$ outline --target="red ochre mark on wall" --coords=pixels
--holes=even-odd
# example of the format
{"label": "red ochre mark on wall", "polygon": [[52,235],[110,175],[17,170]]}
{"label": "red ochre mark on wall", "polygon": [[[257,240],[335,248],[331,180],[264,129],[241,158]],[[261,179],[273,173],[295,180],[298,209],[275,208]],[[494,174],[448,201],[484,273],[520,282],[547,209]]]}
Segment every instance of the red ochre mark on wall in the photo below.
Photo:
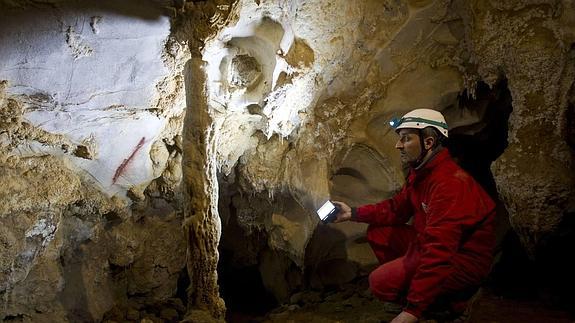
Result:
{"label": "red ochre mark on wall", "polygon": [[116,184],[116,182],[119,176],[121,176],[125,169],[134,157],[139,150],[140,150],[143,145],[145,141],[145,137],[142,137],[128,158],[124,159],[122,163],[120,164],[116,170],[112,180],[112,184]]}

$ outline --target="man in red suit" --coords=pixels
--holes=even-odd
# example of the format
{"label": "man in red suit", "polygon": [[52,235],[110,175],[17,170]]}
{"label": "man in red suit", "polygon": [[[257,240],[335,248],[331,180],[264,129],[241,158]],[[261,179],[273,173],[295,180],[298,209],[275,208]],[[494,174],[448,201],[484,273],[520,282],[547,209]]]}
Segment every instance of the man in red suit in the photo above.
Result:
{"label": "man in red suit", "polygon": [[390,122],[400,137],[395,146],[400,152],[402,162],[410,167],[406,182],[399,193],[391,198],[375,204],[352,208],[342,202],[335,202],[340,208],[335,223],[349,220],[368,223],[367,238],[381,265],[370,274],[369,280],[371,292],[382,301],[400,303],[404,308],[391,323],[416,322],[432,306],[443,302],[454,313],[463,313],[471,296],[475,293],[490,270],[495,239],[494,228],[495,204],[477,182],[454,162],[443,143],[448,136],[448,127],[442,114],[432,109],[417,109],[408,113],[399,120]]}

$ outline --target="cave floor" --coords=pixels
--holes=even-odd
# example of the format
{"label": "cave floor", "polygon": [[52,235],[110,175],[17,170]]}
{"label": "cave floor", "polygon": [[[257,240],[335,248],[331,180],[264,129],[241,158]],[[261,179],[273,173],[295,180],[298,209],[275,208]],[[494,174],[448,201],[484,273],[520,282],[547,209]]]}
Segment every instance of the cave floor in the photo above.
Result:
{"label": "cave floor", "polygon": [[[294,295],[291,300],[292,304],[279,307],[262,317],[246,316],[236,313],[228,316],[227,321],[234,323],[263,322],[312,322],[323,323],[346,322],[390,322],[396,315],[385,311],[381,302],[374,298],[364,286],[354,286],[350,285],[339,290],[325,293],[313,292],[306,292]],[[484,288],[472,309],[470,317],[466,322],[471,323],[488,322],[493,323],[536,322],[571,323],[575,322],[568,312],[554,307],[549,303],[538,300],[510,298],[505,298],[498,296],[489,288]],[[423,320],[419,322],[433,323],[441,321],[431,320]]]}

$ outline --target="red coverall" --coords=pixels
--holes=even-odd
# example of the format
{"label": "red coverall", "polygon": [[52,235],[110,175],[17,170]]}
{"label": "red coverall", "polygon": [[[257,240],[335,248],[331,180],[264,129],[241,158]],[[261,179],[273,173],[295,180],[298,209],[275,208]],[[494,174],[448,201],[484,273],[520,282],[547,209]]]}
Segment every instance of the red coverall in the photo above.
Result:
{"label": "red coverall", "polygon": [[[353,220],[370,224],[367,234],[367,238],[381,265],[369,275],[370,287],[375,296],[385,301],[398,301],[407,300],[406,311],[419,318],[426,309],[441,297],[453,296],[450,301],[453,311],[463,311],[467,300],[477,289],[490,270],[495,239],[494,228],[495,204],[475,180],[454,162],[446,148],[419,169],[410,171],[405,184],[400,192],[392,198],[373,205],[366,205],[353,210]],[[414,215],[413,225],[405,224]]]}

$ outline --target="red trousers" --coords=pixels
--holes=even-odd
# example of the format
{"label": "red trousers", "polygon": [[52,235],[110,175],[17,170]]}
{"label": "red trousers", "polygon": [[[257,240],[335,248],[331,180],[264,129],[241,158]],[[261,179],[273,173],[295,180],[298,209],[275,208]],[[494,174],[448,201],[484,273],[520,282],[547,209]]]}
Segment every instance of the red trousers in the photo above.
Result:
{"label": "red trousers", "polygon": [[[381,265],[372,272],[369,277],[369,283],[372,293],[378,298],[384,301],[403,303],[407,294],[411,280],[417,270],[418,256],[414,250],[408,250],[411,242],[415,240],[415,232],[412,226],[408,225],[394,226],[379,226],[369,225],[367,232],[367,239]],[[467,282],[464,275],[459,275],[456,270],[442,285],[442,290],[434,305],[460,313],[464,311],[468,300],[478,289],[478,285]]]}

